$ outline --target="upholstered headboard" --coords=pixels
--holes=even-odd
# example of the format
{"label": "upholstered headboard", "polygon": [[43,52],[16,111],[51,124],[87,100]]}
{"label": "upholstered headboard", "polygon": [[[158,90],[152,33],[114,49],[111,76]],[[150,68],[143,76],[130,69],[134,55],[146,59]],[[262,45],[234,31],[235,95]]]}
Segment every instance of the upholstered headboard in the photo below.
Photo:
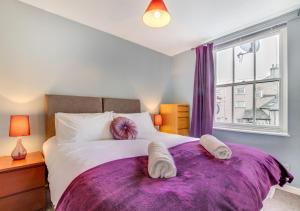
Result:
{"label": "upholstered headboard", "polygon": [[140,102],[139,100],[131,99],[127,99],[109,98],[102,98],[103,108],[103,112],[109,111],[113,111],[117,113],[137,113],[141,112]]}
{"label": "upholstered headboard", "polygon": [[55,135],[55,113],[59,112],[70,113],[99,113],[107,111],[113,111],[119,113],[137,113],[141,111],[140,106],[140,100],[126,99],[107,98],[95,97],[70,96],[56,95],[46,95],[45,106],[45,115],[46,137],[47,139]]}

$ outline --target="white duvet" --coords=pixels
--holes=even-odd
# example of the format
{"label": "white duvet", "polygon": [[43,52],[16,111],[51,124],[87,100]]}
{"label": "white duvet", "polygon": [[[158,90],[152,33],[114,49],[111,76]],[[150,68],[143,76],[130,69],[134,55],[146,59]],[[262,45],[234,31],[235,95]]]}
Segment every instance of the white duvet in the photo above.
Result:
{"label": "white duvet", "polygon": [[148,154],[148,144],[153,141],[162,142],[169,148],[185,142],[199,140],[195,138],[156,132],[149,135],[146,139],[132,140],[100,140],[96,141],[71,143],[58,144],[54,136],[46,141],[43,146],[43,151],[47,167],[49,172],[48,177],[51,195],[51,200],[55,207],[63,193],[70,183],[79,175],[85,171],[96,166],[107,162],[124,158],[146,155]]}

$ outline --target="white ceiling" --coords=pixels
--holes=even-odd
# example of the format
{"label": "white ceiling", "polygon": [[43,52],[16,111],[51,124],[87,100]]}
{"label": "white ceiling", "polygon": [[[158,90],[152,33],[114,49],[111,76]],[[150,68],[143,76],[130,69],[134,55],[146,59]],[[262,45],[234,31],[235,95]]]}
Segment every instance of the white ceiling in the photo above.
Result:
{"label": "white ceiling", "polygon": [[172,56],[205,42],[268,19],[272,18],[300,7],[300,0],[164,0],[172,17],[171,22],[167,27],[158,29],[149,28],[142,23],[142,15],[150,0],[48,0],[19,0],[50,12],[78,22],[125,39],[167,55]]}

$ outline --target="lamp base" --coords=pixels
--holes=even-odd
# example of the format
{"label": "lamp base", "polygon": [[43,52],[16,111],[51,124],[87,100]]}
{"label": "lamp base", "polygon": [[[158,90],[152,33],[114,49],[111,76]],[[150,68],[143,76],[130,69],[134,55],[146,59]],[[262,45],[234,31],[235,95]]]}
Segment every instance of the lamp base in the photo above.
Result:
{"label": "lamp base", "polygon": [[16,146],[13,151],[12,150],[11,156],[13,160],[18,160],[25,159],[27,154],[27,152],[22,143],[22,138],[20,137],[18,137]]}

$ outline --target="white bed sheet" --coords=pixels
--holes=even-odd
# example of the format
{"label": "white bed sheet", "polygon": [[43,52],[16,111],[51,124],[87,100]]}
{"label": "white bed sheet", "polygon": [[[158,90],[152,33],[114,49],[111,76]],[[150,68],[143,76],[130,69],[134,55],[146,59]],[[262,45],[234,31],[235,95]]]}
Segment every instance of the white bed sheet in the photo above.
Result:
{"label": "white bed sheet", "polygon": [[169,148],[185,142],[194,141],[199,139],[189,137],[158,132],[149,135],[146,139],[134,140],[103,140],[87,142],[72,143],[58,144],[55,137],[48,139],[43,146],[43,152],[45,157],[45,161],[49,172],[48,176],[49,186],[50,186],[51,200],[54,206],[56,206],[61,196],[72,180],[85,171],[96,166],[110,161],[137,156],[148,155],[148,144],[152,141],[162,142]]}

